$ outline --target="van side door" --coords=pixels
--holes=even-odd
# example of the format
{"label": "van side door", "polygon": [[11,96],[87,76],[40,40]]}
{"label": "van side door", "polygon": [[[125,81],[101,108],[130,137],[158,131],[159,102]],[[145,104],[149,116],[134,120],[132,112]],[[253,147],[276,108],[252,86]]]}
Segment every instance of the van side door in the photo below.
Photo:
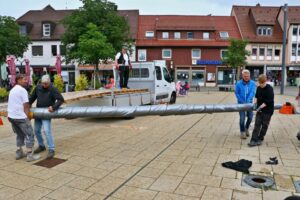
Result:
{"label": "van side door", "polygon": [[156,95],[155,100],[157,101],[161,101],[166,98],[168,97],[168,92],[166,91],[165,80],[164,80],[162,68],[159,66],[155,66],[155,97]]}

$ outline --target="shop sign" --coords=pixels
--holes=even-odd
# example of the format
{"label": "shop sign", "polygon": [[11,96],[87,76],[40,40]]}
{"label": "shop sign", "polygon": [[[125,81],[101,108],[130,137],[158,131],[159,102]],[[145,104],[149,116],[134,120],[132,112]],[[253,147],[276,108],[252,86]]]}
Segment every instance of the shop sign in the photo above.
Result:
{"label": "shop sign", "polygon": [[221,65],[222,63],[222,61],[216,60],[197,60],[197,65]]}
{"label": "shop sign", "polygon": [[267,67],[267,70],[272,71],[280,71],[281,69],[281,67]]}

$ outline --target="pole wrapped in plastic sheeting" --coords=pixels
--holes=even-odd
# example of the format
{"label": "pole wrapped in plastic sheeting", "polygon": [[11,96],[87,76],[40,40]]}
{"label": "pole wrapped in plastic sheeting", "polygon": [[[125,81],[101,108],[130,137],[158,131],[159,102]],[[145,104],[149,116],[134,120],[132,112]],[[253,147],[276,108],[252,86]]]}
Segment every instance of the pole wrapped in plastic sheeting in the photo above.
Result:
{"label": "pole wrapped in plastic sheeting", "polygon": [[[154,115],[183,115],[205,113],[214,113],[229,112],[250,111],[254,109],[252,104],[212,104],[208,105],[192,104],[177,104],[175,105],[162,105],[140,106],[134,106],[116,107],[102,106],[80,107],[65,107],[57,110],[57,111],[50,113],[47,108],[32,108],[31,111],[33,115],[33,118],[49,119],[50,118],[81,118],[85,117],[104,118],[109,118],[132,117]],[[283,105],[275,105],[275,109],[279,109]]]}

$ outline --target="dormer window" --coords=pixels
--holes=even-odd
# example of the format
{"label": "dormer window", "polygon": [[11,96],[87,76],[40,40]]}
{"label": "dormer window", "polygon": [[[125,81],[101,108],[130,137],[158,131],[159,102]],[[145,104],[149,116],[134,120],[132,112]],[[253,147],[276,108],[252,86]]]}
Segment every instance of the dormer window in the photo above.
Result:
{"label": "dormer window", "polygon": [[27,35],[27,29],[26,25],[20,25],[19,27],[19,31],[20,35],[25,36]]}
{"label": "dormer window", "polygon": [[220,33],[220,37],[221,39],[225,39],[229,38],[229,36],[228,32],[224,31],[221,31]]}
{"label": "dormer window", "polygon": [[51,26],[48,22],[47,24],[43,24],[43,36],[46,37],[50,37],[51,31],[50,27],[51,29]]}
{"label": "dormer window", "polygon": [[145,37],[149,38],[153,38],[154,36],[154,32],[152,31],[146,31],[145,36]]}
{"label": "dormer window", "polygon": [[257,28],[257,35],[264,36],[271,36],[273,31],[272,27],[260,26]]}

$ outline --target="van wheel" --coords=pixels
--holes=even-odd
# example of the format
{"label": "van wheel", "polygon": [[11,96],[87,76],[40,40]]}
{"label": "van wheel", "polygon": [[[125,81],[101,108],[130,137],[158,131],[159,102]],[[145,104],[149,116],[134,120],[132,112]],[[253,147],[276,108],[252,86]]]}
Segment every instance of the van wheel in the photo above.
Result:
{"label": "van wheel", "polygon": [[176,94],[177,93],[173,92],[170,99],[170,104],[175,104],[176,102]]}

